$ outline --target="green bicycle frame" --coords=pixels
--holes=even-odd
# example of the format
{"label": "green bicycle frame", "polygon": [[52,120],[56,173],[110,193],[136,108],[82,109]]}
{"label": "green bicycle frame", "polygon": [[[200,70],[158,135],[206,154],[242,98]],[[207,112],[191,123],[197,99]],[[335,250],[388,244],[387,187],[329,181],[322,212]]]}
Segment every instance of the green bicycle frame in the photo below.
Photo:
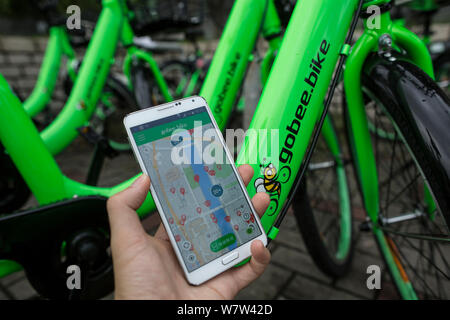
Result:
{"label": "green bicycle frame", "polygon": [[61,62],[63,56],[66,56],[68,60],[67,65],[69,75],[74,78],[73,64],[75,60],[75,53],[70,45],[67,33],[64,26],[54,26],[49,29],[49,39],[45,53],[34,89],[23,105],[24,108],[31,118],[33,117],[43,110],[50,100],[53,93],[58,76]]}
{"label": "green bicycle frame", "polygon": [[[122,190],[130,185],[137,176],[111,188],[101,188],[93,186],[89,186],[65,177],[56,163],[52,155],[58,152],[77,135],[76,128],[86,123],[94,109],[112,62],[115,48],[120,37],[131,42],[132,38],[131,28],[124,32],[122,17],[126,14],[126,8],[122,0],[103,0],[103,9],[98,20],[97,25],[72,91],[66,106],[53,123],[40,134],[23,108],[19,100],[11,91],[4,78],[0,76],[0,138],[6,150],[36,198],[38,203],[42,205],[74,197],[90,195],[98,195],[108,197]],[[155,210],[155,205],[150,193],[137,213],[142,217]],[[17,264],[9,261],[0,261],[0,277],[17,269]],[[263,6],[251,19],[259,24],[262,19]],[[255,29],[252,43],[243,43],[249,53],[259,31]],[[218,56],[226,56],[228,48],[223,46],[217,50]],[[241,2],[246,4],[247,9],[261,2],[254,0]],[[219,75],[223,74],[221,66],[216,64],[212,72]],[[219,87],[218,80],[214,87],[209,87],[212,92],[217,91]],[[242,14],[235,10],[233,22]]]}
{"label": "green bicycle frame", "polygon": [[[247,135],[237,161],[239,163],[252,163],[256,174],[248,188],[251,195],[255,194],[254,181],[261,177],[261,169],[270,163],[280,163],[276,168],[279,176],[275,179],[279,186],[279,192],[271,194],[271,205],[262,220],[263,225],[270,235],[270,229],[279,214],[292,186],[295,177],[301,165],[317,120],[323,109],[323,102],[336,64],[358,1],[352,0],[339,2],[322,0],[323,1],[299,1],[295,8],[283,39],[281,47],[276,57],[249,129],[269,131],[266,135],[258,136],[257,143]],[[271,143],[277,140],[279,147],[272,150]],[[326,124],[324,131],[329,129]],[[278,110],[283,110],[281,115]]]}
{"label": "green bicycle frame", "polygon": [[[68,103],[69,107],[62,111],[55,122],[40,135],[14,95],[9,90],[5,82],[0,82],[2,106],[9,106],[0,110],[0,137],[7,151],[40,204],[44,204],[73,197],[93,194],[108,197],[125,188],[132,182],[134,178],[111,188],[100,188],[79,183],[64,176],[52,156],[75,137],[77,124],[85,122],[92,112],[111,63],[115,46],[120,34],[122,20],[117,19],[123,12],[123,4],[116,0],[103,0],[103,9]],[[293,176],[298,170],[318,115],[323,107],[322,103],[347,30],[338,26],[349,26],[357,0],[349,0],[343,5],[337,5],[331,0],[319,2],[302,2],[297,6],[276,59],[256,112],[252,128],[281,128],[280,142],[281,146],[289,136],[289,132],[284,129],[292,123],[303,94],[301,92],[310,62],[320,50],[326,53],[326,60],[320,70],[320,80],[316,81],[315,92],[308,100],[308,115],[302,114],[302,132],[289,163]],[[260,29],[267,3],[255,0],[237,0],[233,8],[217,49],[201,93],[209,103],[219,124],[223,128],[226,123],[240,86]],[[60,132],[68,132],[68,136],[61,136],[62,143],[56,143],[50,148],[51,132],[57,132],[56,128],[70,122],[65,120],[73,119],[69,129]],[[150,194],[137,212],[142,216],[156,208]],[[277,211],[266,215],[263,219],[264,228],[269,231],[281,207]],[[283,203],[292,184],[292,180],[284,184],[280,194],[279,203]],[[243,150],[258,154],[258,147],[254,145],[245,146]],[[329,27],[327,22],[317,28],[316,21],[336,21],[336,25]],[[299,41],[295,30],[303,30],[306,36],[304,41]],[[238,163],[248,162],[245,158],[250,152],[241,152]],[[274,116],[275,107],[287,111],[279,117]],[[264,161],[260,161],[256,164],[252,163],[257,174]],[[251,183],[248,188],[250,193],[254,195],[255,191]],[[0,274],[5,274],[8,264],[1,270]],[[266,139],[262,144],[262,151],[267,143]],[[320,36],[316,38],[312,29]],[[336,19],[336,12],[342,12]],[[291,73],[293,77],[283,76]]]}
{"label": "green bicycle frame", "polygon": [[94,33],[87,49],[85,57],[75,81],[73,88],[66,104],[63,109],[52,123],[41,132],[41,136],[51,154],[57,154],[78,136],[77,128],[87,124],[91,116],[94,111],[98,100],[100,96],[112,63],[116,47],[118,42],[123,20],[123,6],[122,2],[114,0],[103,0],[103,9],[100,14]]}
{"label": "green bicycle frame", "polygon": [[[373,225],[373,231],[383,252],[392,275],[403,298],[408,299],[417,299],[416,295],[409,280],[402,274],[395,262],[388,244],[382,231],[378,228],[379,202],[379,189],[377,177],[376,165],[371,142],[369,127],[364,108],[363,94],[361,90],[361,76],[365,62],[371,52],[378,52],[378,41],[382,35],[389,35],[393,41],[393,47],[403,48],[411,60],[432,77],[433,73],[432,62],[426,47],[419,37],[405,28],[391,21],[389,11],[380,15],[380,29],[369,29],[365,20],[365,31],[354,46],[346,64],[344,75],[344,84],[352,135],[352,142],[355,165],[362,189],[364,205]],[[369,1],[366,5],[385,3],[390,1]]]}
{"label": "green bicycle frame", "polygon": [[[276,192],[271,193],[271,206],[261,220],[264,228],[272,239],[277,232],[272,227],[288,196],[301,165],[319,116],[323,110],[323,104],[335,67],[340,56],[348,30],[358,4],[358,0],[316,0],[298,2],[295,8],[263,90],[261,98],[250,126],[251,130],[259,130],[266,133],[255,138],[247,134],[236,164],[250,163],[255,170],[255,175],[247,188],[251,196],[256,193],[255,180],[265,177],[262,169],[270,163],[274,164],[278,174],[272,181],[278,186]],[[111,188],[101,188],[85,185],[65,177],[61,172],[33,124],[4,80],[0,77],[0,137],[6,149],[40,204],[48,203],[71,197],[96,194],[108,197],[128,186],[134,178]],[[356,154],[356,163],[363,190],[365,207],[372,221],[376,221],[378,213],[378,184],[376,170],[362,97],[360,80],[364,62],[369,53],[377,49],[377,41],[382,32],[391,34],[396,44],[407,51],[409,56],[427,72],[432,75],[432,66],[426,48],[418,38],[407,30],[390,23],[388,14],[382,14],[382,30],[365,32],[353,48],[346,65],[344,81]],[[266,11],[267,2],[255,0],[236,0],[218,46],[200,94],[207,100],[220,127],[225,127],[242,81]],[[59,115],[66,117],[76,117],[85,122],[94,107],[94,98],[98,97],[102,82],[106,77],[108,69],[103,62],[112,60],[114,46],[120,36],[122,22],[112,18],[119,16],[123,7],[118,0],[103,0],[104,7],[91,43],[76,81],[80,81],[86,85],[72,92],[69,102],[74,106],[70,114]],[[153,200],[149,194],[138,212],[140,216],[155,209]],[[403,297],[415,298],[413,288],[406,283],[401,290]],[[376,237],[382,237],[382,232],[374,227]],[[395,271],[395,263],[388,261],[390,268]],[[100,40],[107,34],[107,45]],[[330,130],[326,121],[322,131]],[[383,0],[368,2],[380,4]],[[400,277],[398,269],[394,279]],[[102,53],[94,56],[91,52]],[[388,250],[387,244],[382,250]]]}
{"label": "green bicycle frame", "polygon": [[136,46],[132,45],[134,36],[131,26],[129,24],[128,20],[125,20],[122,29],[121,37],[121,41],[126,48],[127,46],[127,54],[125,58],[124,63],[123,70],[129,81],[128,82],[131,90],[132,89],[131,74],[131,65],[137,60],[141,60],[145,62],[147,67],[149,67],[152,73],[158,87],[163,97],[165,98],[166,102],[172,101],[174,99],[171,95],[167,84],[165,81],[160,69],[150,53],[145,51],[139,50]]}
{"label": "green bicycle frame", "polygon": [[[41,132],[41,136],[50,153],[54,155],[60,152],[78,136],[77,128],[87,125],[101,96],[105,81],[111,66],[114,62],[114,53],[120,41],[127,49],[127,55],[124,62],[124,72],[130,79],[130,63],[135,59],[143,59],[151,71],[162,94],[167,101],[172,100],[168,87],[155,61],[150,53],[138,49],[133,43],[134,35],[128,21],[128,10],[123,0],[104,0],[102,10],[78,75],[76,75],[73,68],[74,54],[69,42],[64,26],[54,27],[50,29],[50,38],[37,82],[32,94],[24,105],[25,109],[30,116],[34,116],[43,109],[50,99],[57,77],[62,55],[69,57],[68,72],[74,82],[74,86],[64,107],[53,122]],[[131,89],[131,81],[129,83]]]}

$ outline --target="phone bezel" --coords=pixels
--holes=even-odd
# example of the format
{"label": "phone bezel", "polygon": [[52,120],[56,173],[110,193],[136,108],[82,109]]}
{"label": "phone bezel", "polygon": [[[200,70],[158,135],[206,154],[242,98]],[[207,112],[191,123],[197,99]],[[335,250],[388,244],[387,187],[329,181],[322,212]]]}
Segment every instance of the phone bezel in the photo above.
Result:
{"label": "phone bezel", "polygon": [[[257,240],[261,240],[266,247],[267,243],[267,237],[256,212],[249,197],[244,184],[239,174],[221,133],[215,120],[205,99],[198,96],[193,96],[139,111],[128,114],[124,119],[124,123],[133,152],[143,172],[148,175],[146,168],[135,143],[130,128],[177,114],[182,112],[191,110],[202,106],[206,107],[208,114],[215,129],[218,133],[218,136],[240,185],[244,192],[245,197],[249,205],[261,231],[261,235],[231,251],[221,256],[191,272],[188,271],[170,228],[169,223],[167,220],[155,191],[151,185],[150,190],[164,226],[169,236],[170,241],[182,268],[189,283],[198,285],[214,277],[246,259],[251,256],[250,246],[253,241]],[[236,252],[239,252],[239,257],[226,265],[222,264],[222,259]]]}

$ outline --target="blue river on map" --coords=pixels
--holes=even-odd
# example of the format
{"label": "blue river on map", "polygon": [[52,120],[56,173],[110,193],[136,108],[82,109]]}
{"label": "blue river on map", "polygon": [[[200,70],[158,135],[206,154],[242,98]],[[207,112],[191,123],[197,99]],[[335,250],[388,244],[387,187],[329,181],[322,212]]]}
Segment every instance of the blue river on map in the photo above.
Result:
{"label": "blue river on map", "polygon": [[[221,206],[222,204],[219,199],[211,194],[211,189],[213,186],[208,173],[204,169],[205,164],[196,164],[194,159],[203,159],[199,156],[194,144],[195,143],[191,143],[191,147],[190,154],[191,158],[190,161],[193,172],[199,176],[199,185],[204,196],[206,200],[209,200],[211,204],[210,207],[211,210]],[[214,212],[217,219],[217,223],[222,235],[223,236],[230,233],[234,233],[230,223],[225,220],[226,212],[221,208]],[[228,247],[229,250],[234,250],[237,246],[236,242],[229,246]],[[188,141],[191,139],[187,139]]]}

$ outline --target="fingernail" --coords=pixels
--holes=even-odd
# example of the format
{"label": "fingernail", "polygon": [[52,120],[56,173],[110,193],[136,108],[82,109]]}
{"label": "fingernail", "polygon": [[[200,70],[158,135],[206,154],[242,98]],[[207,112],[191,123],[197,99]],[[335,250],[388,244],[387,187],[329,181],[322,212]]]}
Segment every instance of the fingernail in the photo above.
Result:
{"label": "fingernail", "polygon": [[131,187],[135,187],[140,185],[142,182],[144,178],[145,174],[143,174],[137,178],[131,185]]}

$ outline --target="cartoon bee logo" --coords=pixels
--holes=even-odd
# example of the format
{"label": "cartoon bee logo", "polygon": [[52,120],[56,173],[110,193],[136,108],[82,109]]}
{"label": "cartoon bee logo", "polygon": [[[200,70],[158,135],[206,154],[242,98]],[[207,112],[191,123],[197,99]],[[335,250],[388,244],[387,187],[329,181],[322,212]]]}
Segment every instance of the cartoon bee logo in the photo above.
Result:
{"label": "cartoon bee logo", "polygon": [[263,176],[263,178],[260,178],[256,179],[254,184],[257,192],[277,193],[279,196],[281,192],[281,183],[276,179],[278,178],[277,173],[277,169],[272,165],[274,164],[270,163],[265,167],[261,165]]}
{"label": "cartoon bee logo", "polygon": [[271,162],[267,166],[261,165],[261,172],[264,177],[257,178],[254,183],[255,188],[257,192],[265,192],[269,194],[271,198],[270,204],[266,214],[271,215],[275,213],[278,207],[278,200],[281,194],[282,183],[286,183],[289,179],[291,175],[291,169],[287,166],[282,167],[279,172]]}

